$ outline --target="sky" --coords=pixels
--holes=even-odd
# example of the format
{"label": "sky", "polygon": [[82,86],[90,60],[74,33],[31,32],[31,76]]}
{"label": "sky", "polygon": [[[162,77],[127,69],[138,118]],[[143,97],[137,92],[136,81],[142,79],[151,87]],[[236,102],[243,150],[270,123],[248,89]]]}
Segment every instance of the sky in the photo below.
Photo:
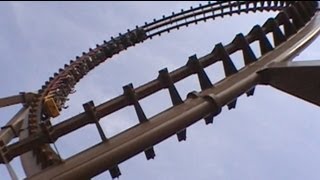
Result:
{"label": "sky", "polygon": [[[216,117],[214,123],[208,126],[202,120],[187,129],[187,141],[178,143],[175,135],[155,146],[156,159],[147,161],[142,153],[120,164],[121,173],[120,180],[141,179],[170,180],[183,179],[190,180],[197,179],[201,180],[218,179],[224,180],[243,179],[275,180],[290,179],[319,179],[320,175],[319,167],[320,157],[318,153],[320,146],[320,138],[318,134],[320,127],[320,112],[319,107],[279,91],[268,86],[257,86],[254,97],[241,96],[238,100],[237,108],[230,111],[225,107],[220,115]],[[92,47],[130,29],[166,15],[198,5],[200,2],[0,2],[0,84],[0,97],[14,95],[24,91],[29,92],[38,90],[50,76],[71,59]],[[275,17],[274,12],[244,14],[212,20],[175,31],[149,40],[115,56],[88,74],[76,87],[77,92],[70,96],[69,107],[59,117],[52,120],[53,125],[83,111],[82,104],[92,100],[97,105],[123,93],[122,86],[132,83],[137,87],[157,77],[159,69],[167,68],[171,71],[185,64],[189,56],[196,54],[201,57],[211,52],[215,44],[221,42],[225,44],[231,42],[235,35],[240,32],[247,34],[254,25],[258,24],[262,25],[269,17]],[[60,155],[65,159],[99,142],[100,138],[94,125],[89,125],[59,139],[56,143]],[[108,138],[113,136],[138,122],[133,107],[128,107],[102,119],[101,124]],[[163,90],[140,101],[148,118],[172,106],[167,91]],[[185,98],[188,92],[201,90],[195,75],[176,84],[181,97]],[[320,41],[316,41],[294,60],[314,60],[320,57],[318,49]],[[0,125],[3,126],[22,105],[0,108]],[[205,69],[211,80],[215,82],[223,78],[223,67],[219,64]],[[11,162],[20,180],[25,177],[18,158]],[[10,179],[4,165],[0,165],[1,179]],[[105,172],[92,179],[111,179],[109,173]],[[235,60],[235,64],[239,66],[241,62]]]}

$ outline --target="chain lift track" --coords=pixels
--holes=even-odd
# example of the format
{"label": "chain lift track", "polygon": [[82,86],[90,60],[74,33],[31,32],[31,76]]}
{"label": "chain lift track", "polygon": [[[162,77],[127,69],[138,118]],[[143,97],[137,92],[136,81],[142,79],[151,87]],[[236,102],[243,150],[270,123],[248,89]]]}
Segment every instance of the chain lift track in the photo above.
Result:
{"label": "chain lift track", "polygon": [[[270,64],[270,56],[283,55],[282,59],[271,61],[289,61],[318,35],[316,23],[318,3],[313,1],[218,1],[187,10],[179,12],[152,22],[128,31],[99,45],[66,64],[44,84],[37,94],[33,95],[24,108],[28,113],[25,124],[28,132],[20,133],[23,122],[10,123],[5,127],[10,127],[14,133],[10,133],[10,138],[2,138],[5,131],[9,133],[7,129],[0,131],[0,163],[8,163],[14,158],[21,155],[24,166],[32,166],[32,171],[25,167],[27,178],[34,179],[43,179],[44,177],[52,179],[61,179],[90,178],[108,169],[112,177],[118,177],[121,173],[118,164],[141,152],[145,153],[147,159],[152,159],[156,156],[152,146],[177,133],[178,141],[186,140],[186,128],[204,117],[206,124],[213,123],[213,117],[220,113],[222,106],[227,105],[229,109],[235,108],[237,97],[245,93],[249,96],[254,94],[254,86],[262,82],[260,78],[266,75],[259,76],[263,66]],[[217,44],[211,53],[198,59],[195,55],[190,57],[186,65],[168,73],[167,69],[160,70],[158,78],[135,89],[132,84],[123,87],[124,94],[95,107],[92,101],[84,104],[84,112],[66,120],[54,126],[50,124],[50,118],[56,117],[65,106],[68,95],[74,92],[75,85],[89,72],[106,60],[132,46],[175,29],[224,16],[258,11],[280,11],[275,18],[270,18],[261,26],[257,25],[246,35],[239,33],[229,45]],[[93,149],[106,153],[103,157],[93,157],[91,148],[66,160],[62,160],[49,145],[62,136],[91,123],[96,123],[102,142]],[[129,129],[109,139],[105,136],[98,120],[131,104],[135,108],[140,124]],[[173,106],[167,110],[149,119],[145,115],[138,101],[162,89],[168,89]],[[193,74],[197,74],[202,92],[191,92],[184,101],[173,84]],[[219,61],[223,63],[226,78],[214,84],[211,81],[203,69]],[[229,55],[242,50],[245,67],[238,70],[234,65]],[[259,41],[261,57],[256,57],[249,44]],[[240,85],[233,87],[226,87],[226,80],[236,82],[242,80]],[[135,137],[140,146],[124,141],[127,137]],[[269,32],[273,35],[274,48],[266,36]],[[20,137],[19,141],[10,145],[8,143],[13,137]],[[96,161],[83,162],[84,157],[90,157]],[[285,53],[291,46],[297,47],[293,52]],[[160,133],[163,127],[168,127],[167,133]],[[259,68],[254,69],[253,64],[258,64]],[[30,161],[35,162],[38,166],[33,166]],[[305,39],[304,43],[298,43],[301,39]],[[163,119],[168,119],[162,124]],[[139,126],[144,123],[144,128]],[[70,169],[65,171],[66,166]]]}

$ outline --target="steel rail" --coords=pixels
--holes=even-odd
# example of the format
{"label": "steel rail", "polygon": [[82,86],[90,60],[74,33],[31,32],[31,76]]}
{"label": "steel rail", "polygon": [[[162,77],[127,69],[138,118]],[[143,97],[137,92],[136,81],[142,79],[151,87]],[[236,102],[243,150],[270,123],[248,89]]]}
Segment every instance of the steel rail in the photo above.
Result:
{"label": "steel rail", "polygon": [[[285,7],[293,3],[291,2],[283,2],[279,3],[270,1],[271,2],[260,1],[262,2],[254,1],[236,1],[230,2],[232,1],[225,2],[221,2],[212,4],[208,2],[208,5],[203,6],[201,5],[193,10],[192,6],[189,11],[182,11],[181,13],[175,14],[173,12],[173,15],[159,20],[152,23],[147,23],[142,27],[146,32],[148,34],[148,38],[152,38],[153,36],[160,35],[165,32],[169,32],[174,29],[179,29],[180,27],[187,26],[191,24],[196,24],[202,21],[206,22],[206,20],[210,19],[214,19],[218,17],[223,17],[227,15],[232,16],[233,14],[237,14],[260,11],[277,11],[281,10]],[[234,6],[238,9],[233,9]],[[242,7],[245,6],[245,8]]]}

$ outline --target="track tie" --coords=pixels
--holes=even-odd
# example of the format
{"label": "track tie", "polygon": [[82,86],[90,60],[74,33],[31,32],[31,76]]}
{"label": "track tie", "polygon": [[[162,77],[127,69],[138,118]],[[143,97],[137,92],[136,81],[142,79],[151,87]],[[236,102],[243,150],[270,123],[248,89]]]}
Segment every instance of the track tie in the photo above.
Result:
{"label": "track tie", "polygon": [[259,40],[259,43],[261,55],[263,55],[273,50],[273,48],[265,33],[262,28],[258,25],[255,25],[249,33],[251,35],[255,36],[255,39]]}
{"label": "track tie", "polygon": [[[238,70],[236,68],[229,55],[226,51],[224,47],[221,43],[220,43],[216,45],[213,51],[213,53],[214,53],[222,60],[225,73],[226,77],[230,76],[238,72]],[[234,108],[236,107],[236,103],[237,99],[234,100],[228,104],[228,106],[229,110]]]}
{"label": "track tie", "polygon": [[[196,55],[192,55],[194,56],[190,56],[188,61],[187,64],[187,68],[188,66],[190,70],[191,69],[192,72],[196,72],[198,76],[198,79],[200,83],[201,90],[205,90],[206,89],[211,88],[213,87],[213,83],[212,85],[211,81],[208,76],[204,70],[203,66],[201,64]],[[214,117],[214,115],[212,114],[208,114],[205,118],[204,116],[205,122],[206,124],[210,124],[213,123]]]}
{"label": "track tie", "polygon": [[[168,89],[172,103],[175,106],[183,103],[183,101],[175,86],[169,73],[168,72],[167,68],[165,68],[161,70],[160,69],[158,79],[165,88],[169,88]],[[186,140],[186,129],[187,128],[183,129],[178,132],[177,133],[177,137],[179,142],[185,140]]]}
{"label": "track tie", "polygon": [[97,116],[96,108],[93,102],[94,101],[90,101],[88,102],[84,104],[83,103],[83,107],[85,111],[86,112],[88,117],[89,117],[91,122],[95,123],[102,141],[106,141],[108,140],[99,122],[99,118]]}
{"label": "track tie", "polygon": [[262,26],[269,30],[271,30],[273,34],[273,38],[275,46],[277,46],[286,41],[287,39],[280,29],[278,24],[276,20],[274,18],[270,18],[265,22],[266,23]]}
{"label": "track tie", "polygon": [[296,28],[298,29],[302,28],[305,24],[305,23],[302,18],[300,14],[295,6],[290,6],[289,8],[284,10],[285,11],[289,14],[289,17],[291,17]]}
{"label": "track tie", "polygon": [[[126,97],[129,102],[129,104],[134,106],[136,113],[138,117],[140,123],[144,123],[148,122],[148,120],[139,102],[138,103],[138,99],[132,84],[129,84],[123,87],[124,92],[124,96]],[[144,152],[147,159],[147,160],[152,159],[154,159],[155,155],[155,153],[153,147],[146,148]]]}
{"label": "track tie", "polygon": [[248,42],[242,33],[238,33],[232,42],[234,45],[235,43],[237,47],[238,45],[242,50],[244,62],[245,65],[248,65],[256,61],[257,61],[257,59],[255,55]]}
{"label": "track tie", "polygon": [[283,11],[281,12],[277,15],[275,19],[280,23],[278,24],[283,24],[286,38],[288,39],[290,36],[294,35],[297,31],[297,30],[294,24],[292,24],[288,15],[286,12]]}
{"label": "track tie", "polygon": [[208,76],[204,70],[203,66],[201,64],[196,55],[192,55],[194,56],[190,56],[188,62],[187,61],[187,66],[192,72],[197,73],[198,79],[199,80],[201,89],[204,90],[213,87],[211,81]]}

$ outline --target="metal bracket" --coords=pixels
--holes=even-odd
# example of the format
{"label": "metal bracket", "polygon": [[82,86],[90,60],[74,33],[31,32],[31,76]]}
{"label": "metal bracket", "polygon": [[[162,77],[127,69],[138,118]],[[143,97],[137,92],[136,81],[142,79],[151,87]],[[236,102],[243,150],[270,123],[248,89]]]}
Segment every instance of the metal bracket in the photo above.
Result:
{"label": "metal bracket", "polygon": [[95,123],[102,141],[106,141],[108,140],[104,133],[102,128],[99,122],[99,119],[96,114],[96,109],[94,105],[93,101],[90,101],[88,102],[84,104],[83,103],[83,107],[85,111],[92,121],[93,122]]}
{"label": "metal bracket", "polygon": [[20,136],[19,135],[19,130],[18,132],[14,129],[12,125],[4,125],[6,126],[2,126],[1,129],[7,129],[7,128],[11,129],[13,133],[15,136],[16,137]]}
{"label": "metal bracket", "polygon": [[124,94],[127,98],[131,106],[132,105],[133,105],[135,109],[137,115],[140,123],[147,122],[148,120],[139,102],[136,94],[135,89],[134,89],[132,84],[129,84],[123,87],[124,93]]}
{"label": "metal bracket", "polygon": [[273,18],[269,18],[265,23],[263,26],[264,27],[268,28],[267,29],[272,31],[274,43],[276,47],[282,43],[287,40],[287,39],[279,27],[279,25],[275,19]]}
{"label": "metal bracket", "polygon": [[[257,61],[257,59],[247,40],[242,33],[238,33],[232,42],[241,48],[243,56],[245,66],[246,66],[256,61]],[[249,91],[246,92],[247,96],[252,96],[254,94],[255,88],[256,87],[252,87]]]}
{"label": "metal bracket", "polygon": [[251,34],[256,37],[257,40],[259,40],[259,43],[261,55],[263,55],[273,50],[273,48],[265,33],[261,27],[262,26],[256,25],[251,29],[252,30],[248,33]]}
{"label": "metal bracket", "polygon": [[183,101],[176,88],[169,73],[168,72],[167,68],[165,68],[161,70],[160,69],[158,78],[164,87],[168,88],[168,89],[173,106],[174,105],[178,105],[183,103]]}
{"label": "metal bracket", "polygon": [[[89,116],[96,125],[97,128],[100,136],[103,142],[107,141],[108,139],[105,135],[101,126],[99,122],[99,119],[96,114],[96,109],[93,101],[86,102],[88,103],[83,104],[83,107],[88,116]],[[115,166],[109,169],[109,172],[112,178],[116,178],[120,176],[121,174],[121,172],[118,166],[118,165]]]}
{"label": "metal bracket", "polygon": [[191,69],[192,71],[197,73],[200,84],[202,90],[207,89],[213,87],[213,86],[209,78],[204,70],[203,66],[201,64],[196,55],[192,55],[194,56],[190,56],[188,61],[187,63],[187,67]]}
{"label": "metal bracket", "polygon": [[[124,94],[127,98],[130,104],[132,104],[134,107],[140,123],[144,123],[148,122],[148,120],[139,102],[134,88],[132,84],[132,83],[129,84],[123,87],[124,93]],[[152,159],[154,159],[155,155],[155,153],[153,147],[152,147],[145,149],[145,151],[144,152],[147,159],[147,160]]]}
{"label": "metal bracket", "polygon": [[285,11],[280,12],[278,15],[277,15],[275,19],[280,23],[278,24],[283,24],[284,28],[284,30],[286,38],[288,38],[297,32],[297,28],[291,23],[288,15]]}
{"label": "metal bracket", "polygon": [[[188,62],[187,61],[187,66],[192,69],[192,70],[197,72],[199,81],[200,83],[201,90],[203,90],[214,87],[209,78],[204,70],[203,66],[201,64],[196,55],[192,55],[194,56],[190,56]],[[205,118],[204,116],[205,122],[207,124],[212,124],[214,119],[214,115],[212,114],[208,114]]]}
{"label": "metal bracket", "polygon": [[293,20],[293,23],[297,29],[299,29],[305,25],[305,23],[301,17],[300,14],[295,6],[289,6],[291,7],[287,7],[289,8],[284,10],[284,11],[288,11],[287,12]]}
{"label": "metal bracket", "polygon": [[243,55],[244,60],[244,64],[247,65],[248,65],[256,61],[257,61],[257,59],[248,42],[242,33],[240,33],[236,35],[236,36],[232,42],[232,43],[236,44],[241,47]]}
{"label": "metal bracket", "polygon": [[[225,49],[221,42],[220,43],[216,45],[213,51],[215,53],[217,53],[218,57],[222,60],[226,77],[230,76],[238,72],[228,53]],[[237,99],[234,100],[228,104],[228,108],[229,110],[234,108],[236,107],[236,103]]]}
{"label": "metal bracket", "polygon": [[[163,86],[167,87],[170,95],[171,100],[173,105],[178,105],[183,103],[183,101],[176,88],[169,73],[168,72],[167,68],[165,68],[161,70],[160,69],[158,78],[163,85]],[[185,140],[186,140],[186,129],[182,129],[181,131],[177,132],[177,137],[179,142]]]}

